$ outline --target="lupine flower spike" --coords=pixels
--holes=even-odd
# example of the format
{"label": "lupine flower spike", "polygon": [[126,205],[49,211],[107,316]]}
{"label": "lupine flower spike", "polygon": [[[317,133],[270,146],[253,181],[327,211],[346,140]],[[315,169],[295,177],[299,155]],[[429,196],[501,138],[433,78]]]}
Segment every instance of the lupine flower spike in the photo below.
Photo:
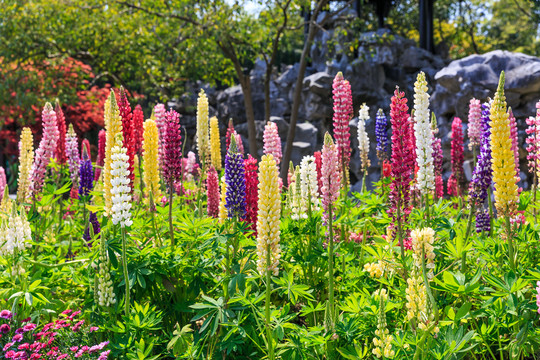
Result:
{"label": "lupine flower spike", "polygon": [[[529,172],[533,175],[533,184],[532,188],[533,196],[533,204],[536,204],[536,199],[538,184],[538,179],[540,175],[540,101],[536,103],[536,117],[529,117],[526,121],[528,127],[525,132],[528,136],[526,139],[526,144],[528,167]],[[534,206],[533,210],[535,219],[536,222],[536,208]]]}
{"label": "lupine flower spike", "polygon": [[206,179],[207,201],[207,210],[208,216],[212,217],[217,218],[219,214],[219,205],[220,197],[218,177],[217,173],[213,165],[210,165],[208,172],[208,175]]}
{"label": "lupine flower spike", "polygon": [[210,156],[209,139],[209,130],[208,107],[208,100],[206,95],[203,89],[201,89],[199,95],[197,102],[197,146],[199,158],[202,164],[206,164],[206,157]]}
{"label": "lupine flower spike", "polygon": [[57,125],[56,114],[53,110],[51,104],[47,103],[44,108],[42,114],[42,119],[43,135],[38,148],[35,153],[35,157],[31,173],[30,172],[31,180],[31,194],[35,197],[42,190],[48,165],[56,150],[59,134]]}
{"label": "lupine flower spike", "polygon": [[506,111],[506,100],[504,94],[504,72],[502,72],[499,82],[499,85],[492,104],[490,117],[491,123],[492,166],[495,189],[494,193],[495,197],[495,204],[499,217],[505,217],[512,216],[516,210],[518,201],[518,189],[516,184],[514,152],[512,150],[512,141],[509,117]]}
{"label": "lupine flower spike", "polygon": [[211,162],[214,167],[216,171],[221,171],[221,148],[218,119],[215,116],[210,119],[210,148]]}
{"label": "lupine flower spike", "polygon": [[369,107],[363,104],[359,111],[358,124],[357,131],[358,141],[358,145],[360,153],[360,157],[362,166],[362,171],[364,179],[362,187],[365,188],[365,180],[370,163],[369,156],[369,146],[370,148],[369,138],[366,131],[366,120],[369,120]]}
{"label": "lupine flower spike", "polygon": [[161,196],[160,192],[159,177],[159,130],[154,120],[149,119],[144,122],[143,145],[143,179],[145,186],[144,191],[146,199],[150,200],[150,194],[152,195],[152,199],[159,199]]}
{"label": "lupine flower spike", "polygon": [[481,141],[482,134],[481,117],[481,109],[480,100],[474,98],[470,100],[469,108],[468,123],[469,150],[475,153],[474,148],[475,149],[480,145]]}
{"label": "lupine flower spike", "polygon": [[323,215],[323,219],[328,227],[328,232],[329,290],[329,294],[325,314],[325,326],[328,331],[333,331],[336,319],[336,310],[334,302],[334,287],[333,256],[333,244],[334,240],[333,231],[333,212],[334,204],[338,198],[342,172],[341,173],[339,158],[339,152],[330,135],[326,132],[322,152],[322,205],[324,210]]}
{"label": "lupine flower spike", "polygon": [[55,107],[55,111],[57,119],[57,125],[59,134],[55,156],[59,164],[65,164],[66,160],[67,160],[66,155],[65,147],[66,133],[66,128],[65,117],[63,112],[57,99]]}
{"label": "lupine flower spike", "polygon": [[88,153],[87,152],[86,148],[83,148],[83,155],[80,161],[79,174],[80,178],[79,179],[79,190],[78,192],[79,198],[89,196],[90,192],[93,188],[93,180],[94,176],[93,171],[92,162]]}
{"label": "lupine flower spike", "polygon": [[80,156],[78,144],[78,138],[75,132],[72,124],[70,124],[68,132],[66,136],[66,142],[65,147],[67,155],[67,160],[69,167],[70,176],[72,183],[73,189],[78,187],[79,174],[80,162]]}
{"label": "lupine flower spike", "polygon": [[377,156],[381,164],[386,160],[388,156],[387,152],[388,144],[388,122],[386,117],[382,109],[379,109],[376,116],[376,120],[375,129],[377,144],[376,151],[377,149]]}
{"label": "lupine flower spike", "polygon": [[112,161],[111,157],[112,153],[112,149],[116,144],[116,135],[122,132],[122,123],[118,106],[116,100],[114,92],[111,90],[108,98],[105,104],[104,120],[106,131],[105,158],[104,163],[103,174],[104,192],[105,212],[110,213],[112,205],[112,192],[111,194],[112,184],[111,167]]}
{"label": "lupine flower spike", "polygon": [[350,83],[344,79],[342,74],[340,71],[333,80],[333,108],[334,114],[333,116],[334,132],[336,143],[339,153],[339,158],[342,174],[342,180],[344,184],[348,184],[348,172],[351,152],[350,143],[350,133],[349,122],[352,117],[353,112],[352,95]]}
{"label": "lupine flower spike", "polygon": [[251,229],[255,231],[255,236],[257,236],[256,231],[256,226],[258,210],[258,183],[257,170],[258,172],[257,160],[248,154],[248,158],[244,160],[245,175],[246,191],[246,214],[245,221],[249,224]]}
{"label": "lupine flower spike", "polygon": [[397,223],[398,229],[398,238],[400,242],[402,259],[404,256],[404,235],[403,228],[406,223],[411,210],[410,201],[410,193],[411,179],[414,169],[414,153],[409,150],[415,147],[412,141],[409,120],[407,102],[403,92],[396,88],[391,103],[391,109],[390,114],[392,126],[392,154],[391,158],[392,162],[391,166],[392,178],[389,197],[390,203],[389,211],[394,223]]}
{"label": "lupine flower spike", "polygon": [[119,110],[122,121],[123,146],[126,148],[129,159],[129,167],[128,167],[131,191],[133,191],[134,181],[135,176],[134,169],[134,159],[136,152],[137,130],[135,127],[133,116],[130,104],[127,98],[127,94],[124,88],[120,86],[120,99],[118,103]]}
{"label": "lupine flower spike", "polygon": [[506,219],[506,231],[511,269],[515,271],[515,257],[513,243],[510,226],[510,219],[515,213],[517,209],[518,200],[518,188],[516,182],[514,153],[512,150],[512,142],[510,124],[506,107],[506,100],[504,94],[504,72],[501,72],[499,83],[491,108],[490,118],[491,122],[492,163],[495,204],[497,211],[499,217]]}
{"label": "lupine flower spike", "polygon": [[[516,174],[516,181],[519,182],[520,180],[519,158],[518,143],[518,135],[517,124],[516,119],[512,112],[511,108],[508,108],[508,115],[510,124],[510,128],[512,144],[512,151],[514,155],[514,162]],[[519,193],[523,189],[518,189]]]}
{"label": "lupine flower spike", "polygon": [[238,153],[235,139],[234,136],[231,140],[230,146],[225,159],[225,182],[227,183],[226,200],[225,206],[228,212],[228,218],[231,219],[236,218],[241,219],[245,216],[246,210],[246,191],[245,176],[244,163],[241,155]]}
{"label": "lupine flower spike", "polygon": [[492,182],[491,150],[490,137],[491,129],[489,119],[489,113],[490,105],[486,103],[482,105],[481,126],[481,142],[480,149],[469,187],[469,199],[471,202],[471,207],[476,207],[476,232],[490,231],[490,220],[489,213],[482,208],[488,195],[488,190]]}
{"label": "lupine flower spike", "polygon": [[463,150],[463,133],[461,118],[455,117],[452,124],[451,161],[452,174],[448,180],[447,189],[449,195],[456,196],[461,196],[461,185],[464,179],[464,174],[463,165],[464,159]]}
{"label": "lupine flower spike", "polygon": [[18,180],[17,201],[21,203],[26,200],[30,193],[30,175],[33,164],[34,155],[33,146],[33,136],[30,128],[26,127],[22,130],[19,146],[19,169]]}
{"label": "lupine flower spike", "polygon": [[4,191],[7,185],[7,183],[6,174],[4,169],[1,165],[0,167],[0,202],[1,204],[4,195]]}
{"label": "lupine flower spike", "polygon": [[276,123],[272,122],[268,122],[268,123],[265,127],[263,137],[264,150],[264,154],[272,154],[278,165],[279,165],[282,157],[282,147],[281,140],[279,136],[278,129]]}
{"label": "lupine flower spike", "polygon": [[[415,111],[415,123],[416,155],[416,161],[418,168],[416,176],[417,187],[420,191],[421,195],[426,196],[430,194],[435,188],[434,165],[433,157],[432,134],[430,121],[429,98],[427,83],[424,72],[420,72],[415,83],[414,107]],[[426,201],[426,208],[428,208]]]}
{"label": "lupine flower spike", "polygon": [[98,153],[96,161],[96,166],[95,177],[94,179],[96,183],[100,178],[101,173],[104,165],[105,154],[106,140],[106,131],[101,129],[98,135]]}

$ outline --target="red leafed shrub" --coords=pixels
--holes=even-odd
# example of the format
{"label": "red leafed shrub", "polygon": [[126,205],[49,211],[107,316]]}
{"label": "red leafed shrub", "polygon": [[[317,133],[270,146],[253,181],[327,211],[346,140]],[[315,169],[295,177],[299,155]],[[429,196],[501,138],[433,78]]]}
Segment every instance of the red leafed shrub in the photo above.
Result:
{"label": "red leafed shrub", "polygon": [[63,108],[67,125],[72,122],[77,133],[81,135],[103,125],[103,110],[105,100],[110,90],[110,86],[100,87],[95,85],[88,87],[95,76],[92,72],[91,67],[79,61],[69,58],[43,62],[38,64],[31,61],[20,64],[10,63],[5,65],[0,57],[0,158],[4,155],[15,155],[19,152],[17,147],[19,136],[22,127],[28,125],[32,127],[37,144],[41,135],[41,110],[46,102],[53,102],[58,98]]}

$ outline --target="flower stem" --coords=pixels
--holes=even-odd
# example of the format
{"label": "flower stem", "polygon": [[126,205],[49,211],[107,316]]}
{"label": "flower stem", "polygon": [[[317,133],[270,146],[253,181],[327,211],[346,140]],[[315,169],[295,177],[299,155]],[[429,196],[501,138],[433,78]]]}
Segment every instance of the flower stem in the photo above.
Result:
{"label": "flower stem", "polygon": [[334,306],[333,308],[334,302],[334,278],[333,259],[334,255],[333,253],[334,247],[333,249],[334,244],[333,233],[333,207],[331,203],[328,208],[329,216],[329,243],[328,248],[329,268],[328,266],[329,272],[329,292],[328,301],[329,303],[331,324],[328,329],[333,331],[334,327]]}
{"label": "flower stem", "polygon": [[471,204],[471,208],[469,214],[466,230],[462,245],[463,247],[461,263],[461,271],[464,275],[467,269],[466,262],[466,252],[465,248],[467,244],[468,238],[470,234],[472,226],[472,220],[475,209],[475,208],[474,204]]}
{"label": "flower stem", "polygon": [[505,216],[506,224],[506,228],[508,245],[510,262],[511,269],[515,272],[516,271],[515,256],[515,251],[513,241],[513,237],[512,237],[510,220],[509,216]]}
{"label": "flower stem", "polygon": [[171,243],[171,249],[174,250],[175,242],[174,237],[174,233],[172,217],[173,196],[174,195],[173,184],[173,180],[171,179],[169,183],[169,228]]}
{"label": "flower stem", "polygon": [[122,240],[122,261],[124,277],[125,285],[125,314],[127,318],[129,316],[130,298],[130,292],[128,272],[127,263],[127,246],[125,232],[125,228],[123,227],[121,228]]}
{"label": "flower stem", "polygon": [[271,249],[269,244],[267,245],[266,264],[266,302],[265,306],[266,324],[266,332],[268,352],[268,360],[274,360],[273,335],[270,326],[271,318],[270,313],[271,291],[271,272],[270,268],[271,264]]}

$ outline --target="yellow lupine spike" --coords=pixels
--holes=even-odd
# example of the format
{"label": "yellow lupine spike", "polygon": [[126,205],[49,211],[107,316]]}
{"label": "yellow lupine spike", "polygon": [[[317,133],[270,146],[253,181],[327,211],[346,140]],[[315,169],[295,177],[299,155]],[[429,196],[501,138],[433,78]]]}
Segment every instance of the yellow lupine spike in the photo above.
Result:
{"label": "yellow lupine spike", "polygon": [[[265,274],[268,270],[273,272],[274,276],[278,276],[278,268],[280,256],[280,248],[279,244],[280,236],[281,197],[278,179],[279,177],[277,164],[272,154],[263,155],[259,166],[259,170],[257,232],[257,256],[258,254],[257,268],[260,274]],[[270,263],[267,262],[267,255],[270,251]]]}
{"label": "yellow lupine spike", "polygon": [[509,118],[506,107],[506,101],[504,93],[504,88],[505,76],[503,71],[500,76],[498,87],[490,111],[490,117],[491,133],[490,138],[492,150],[492,168],[493,174],[495,205],[498,212],[499,216],[510,216],[516,211],[518,200],[518,190],[513,153]]}
{"label": "yellow lupine spike", "polygon": [[218,173],[221,169],[221,146],[219,130],[218,120],[215,116],[210,119],[210,148],[211,162]]}
{"label": "yellow lupine spike", "polygon": [[19,168],[18,188],[17,195],[17,201],[21,203],[26,200],[29,194],[30,180],[30,174],[33,163],[34,157],[33,140],[33,136],[30,128],[26,127],[22,130],[19,146],[20,153],[19,158],[20,163]]}
{"label": "yellow lupine spike", "polygon": [[112,149],[116,143],[116,137],[118,133],[122,137],[122,125],[120,113],[113,90],[112,89],[106,102],[105,107],[104,121],[106,128],[106,139],[105,154],[103,174],[104,190],[105,212],[109,213],[112,206],[111,181],[112,180],[111,173],[111,167],[112,159],[111,161]]}
{"label": "yellow lupine spike", "polygon": [[148,200],[151,192],[154,199],[158,199],[161,197],[159,183],[159,161],[158,156],[159,147],[158,149],[159,132],[155,121],[151,119],[147,119],[144,123],[143,144],[143,178],[145,186],[144,191]]}
{"label": "yellow lupine spike", "polygon": [[209,157],[209,131],[208,108],[208,100],[206,95],[203,89],[201,89],[199,95],[197,102],[197,145],[199,157],[201,163],[205,164],[207,155]]}

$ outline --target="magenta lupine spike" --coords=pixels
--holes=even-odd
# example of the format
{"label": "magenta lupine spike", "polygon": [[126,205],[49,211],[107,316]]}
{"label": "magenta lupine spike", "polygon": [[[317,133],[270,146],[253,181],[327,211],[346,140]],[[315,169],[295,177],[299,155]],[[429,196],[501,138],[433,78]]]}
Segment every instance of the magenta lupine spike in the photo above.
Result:
{"label": "magenta lupine spike", "polygon": [[390,116],[392,127],[392,150],[391,161],[392,182],[390,185],[390,191],[389,198],[390,202],[389,213],[395,223],[400,218],[403,224],[407,223],[407,218],[411,211],[410,200],[410,195],[412,176],[414,172],[415,156],[413,151],[414,145],[409,117],[407,113],[408,111],[407,100],[402,92],[397,87],[391,100],[390,112]]}
{"label": "magenta lupine spike", "polygon": [[91,158],[91,149],[89,140],[85,138],[82,142],[81,144],[81,148],[80,152],[81,156],[82,159],[85,153],[85,149],[86,149],[86,153],[89,159],[90,158]]}
{"label": "magenta lupine spike", "polygon": [[516,173],[517,180],[518,182],[520,178],[519,173],[519,158],[518,141],[518,137],[517,124],[516,119],[510,107],[508,111],[510,126],[512,145],[512,149],[514,156],[514,162]]}
{"label": "magenta lupine spike", "polygon": [[4,195],[4,191],[7,184],[6,176],[4,168],[0,166],[0,202],[1,204]]}
{"label": "magenta lupine spike", "polygon": [[441,139],[433,135],[432,143],[433,151],[434,168],[435,182],[435,191],[437,198],[443,197],[444,193],[442,176],[443,168],[443,154],[441,142]]}
{"label": "magenta lupine spike", "polygon": [[528,169],[531,174],[537,174],[540,167],[540,100],[536,105],[537,112],[535,117],[529,117],[526,121],[528,128],[526,129],[526,133],[528,136],[526,139],[527,151]]}
{"label": "magenta lupine spike", "polygon": [[452,124],[451,158],[451,162],[452,174],[448,180],[447,189],[448,194],[454,196],[461,196],[461,185],[464,176],[463,163],[464,162],[463,135],[462,123],[461,118],[455,117]]}
{"label": "magenta lupine spike", "polygon": [[163,133],[162,146],[163,148],[161,162],[163,177],[167,185],[181,179],[182,158],[181,149],[182,151],[181,142],[181,133],[179,119],[179,114],[174,110],[170,110],[167,114]]}
{"label": "magenta lupine spike", "polygon": [[102,169],[104,165],[105,155],[106,135],[106,131],[101,129],[98,135],[98,153],[96,163],[97,166],[95,172],[95,176],[94,180],[97,182],[98,181],[101,174]]}
{"label": "magenta lupine spike", "polygon": [[257,160],[248,154],[248,158],[244,160],[245,175],[246,191],[246,213],[245,220],[249,225],[250,229],[255,231],[255,236],[257,236],[256,231],[256,226],[258,210],[258,171]]}
{"label": "magenta lupine spike", "polygon": [[163,139],[165,127],[166,122],[167,112],[164,105],[160,103],[156,105],[155,105],[153,111],[154,109],[154,116],[156,125],[158,129],[159,136],[158,137],[159,148],[158,155],[159,153],[160,165],[161,163],[161,154],[163,150],[162,137]]}
{"label": "magenta lupine spike", "polygon": [[43,186],[47,167],[56,150],[59,137],[56,115],[50,103],[47,103],[44,108],[42,114],[42,121],[43,135],[38,148],[36,151],[31,173],[31,183],[30,187],[32,196],[36,196],[41,191]]}
{"label": "magenta lupine spike", "polygon": [[207,208],[208,216],[216,218],[218,217],[219,210],[219,206],[220,194],[218,176],[216,171],[214,167],[210,165],[206,181],[207,193]]}
{"label": "magenta lupine spike", "polygon": [[143,141],[144,123],[144,114],[142,108],[140,104],[138,104],[133,111],[133,121],[134,129],[133,127],[134,132],[133,134],[134,140],[135,154],[141,154]]}
{"label": "magenta lupine spike", "polygon": [[333,117],[334,135],[338,152],[342,171],[344,171],[344,176],[348,177],[348,171],[349,167],[351,150],[350,143],[350,128],[349,123],[353,114],[353,107],[351,87],[349,82],[343,78],[342,72],[339,72],[333,80],[333,109],[334,113]]}
{"label": "magenta lupine spike", "polygon": [[480,145],[482,133],[481,118],[481,107],[480,100],[474,98],[470,100],[469,108],[468,123],[469,150],[473,150],[474,147],[478,147]]}
{"label": "magenta lupine spike", "polygon": [[65,164],[67,159],[66,157],[65,148],[66,128],[65,117],[61,108],[57,101],[55,108],[55,112],[57,117],[57,125],[59,133],[59,137],[57,142],[57,146],[55,156],[59,164]]}
{"label": "magenta lupine spike", "polygon": [[263,136],[264,150],[264,154],[272,154],[278,165],[279,165],[282,157],[282,147],[281,140],[279,136],[277,125],[273,122],[269,122],[265,127]]}
{"label": "magenta lupine spike", "polygon": [[324,222],[327,223],[329,219],[329,209],[339,197],[341,182],[341,177],[342,173],[339,160],[339,152],[330,135],[327,132],[325,135],[321,158],[322,158],[321,171],[322,184],[321,191],[322,195],[323,217]]}

